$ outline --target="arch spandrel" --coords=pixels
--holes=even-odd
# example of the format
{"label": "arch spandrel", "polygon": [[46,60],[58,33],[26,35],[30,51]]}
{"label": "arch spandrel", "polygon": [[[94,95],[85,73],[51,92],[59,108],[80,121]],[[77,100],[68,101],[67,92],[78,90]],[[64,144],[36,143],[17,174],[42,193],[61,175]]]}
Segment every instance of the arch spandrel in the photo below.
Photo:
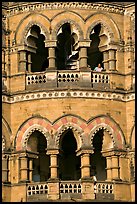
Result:
{"label": "arch spandrel", "polygon": [[40,27],[41,33],[46,37],[44,38],[49,39],[50,22],[46,17],[40,14],[33,13],[31,14],[30,14],[23,19],[22,20],[18,26],[16,30],[14,39],[16,44],[21,45],[19,44],[24,44],[25,40],[25,38],[27,35],[27,34],[33,25],[36,25]]}
{"label": "arch spandrel", "polygon": [[108,35],[111,41],[113,41],[117,42],[121,41],[121,34],[118,27],[114,21],[110,16],[111,15],[109,15],[102,13],[95,13],[91,15],[86,19],[86,26],[87,30],[85,30],[85,35],[86,39],[89,39],[90,35],[91,32],[96,25],[100,23],[104,28],[104,31],[105,29],[107,33],[108,31]]}

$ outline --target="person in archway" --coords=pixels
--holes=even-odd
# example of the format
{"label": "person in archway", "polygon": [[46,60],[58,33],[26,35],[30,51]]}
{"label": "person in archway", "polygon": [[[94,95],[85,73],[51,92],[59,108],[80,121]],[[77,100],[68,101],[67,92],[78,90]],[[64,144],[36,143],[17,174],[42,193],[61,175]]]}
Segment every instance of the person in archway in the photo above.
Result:
{"label": "person in archway", "polygon": [[99,63],[97,67],[94,68],[94,71],[101,72],[103,69],[100,63]]}

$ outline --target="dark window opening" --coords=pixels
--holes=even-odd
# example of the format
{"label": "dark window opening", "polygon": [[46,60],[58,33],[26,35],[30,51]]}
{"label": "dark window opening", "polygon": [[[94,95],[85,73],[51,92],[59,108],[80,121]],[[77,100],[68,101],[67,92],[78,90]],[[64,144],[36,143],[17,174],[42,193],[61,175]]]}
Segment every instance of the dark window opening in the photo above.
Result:
{"label": "dark window opening", "polygon": [[34,51],[35,52],[31,52],[31,63],[32,61],[31,68],[31,72],[38,72],[45,71],[47,67],[48,69],[49,64],[48,59],[48,48],[45,47],[45,42],[44,44],[45,39],[45,36],[41,34],[40,33],[40,28],[38,26],[34,25],[31,29],[30,34],[27,39],[28,44]]}
{"label": "dark window opening", "polygon": [[71,32],[71,28],[69,23],[65,23],[60,29],[60,31],[57,37],[57,41],[56,56],[56,65],[59,71],[60,70],[70,69],[76,65],[76,61],[78,60],[78,51],[75,51],[74,48],[75,41],[74,38],[74,33]]}
{"label": "dark window opening", "polygon": [[79,156],[76,156],[76,152],[77,146],[76,140],[73,134],[73,131],[69,129],[62,135],[62,139],[61,140],[60,145],[62,152],[59,159],[59,177],[63,180],[76,180],[80,179],[81,175],[80,167],[81,163],[81,161]]}
{"label": "dark window opening", "polygon": [[46,181],[49,177],[50,171],[49,167],[50,163],[49,157],[50,156],[46,155],[47,142],[46,139],[44,135],[38,131],[34,131],[30,137],[28,141],[28,145],[31,151],[34,152],[38,152],[38,158],[33,160],[33,181]]}
{"label": "dark window opening", "polygon": [[100,37],[99,37],[101,29],[101,24],[99,24],[95,26],[90,35],[91,44],[89,48],[87,49],[88,61],[87,59],[88,65],[92,68],[90,69],[95,70],[93,69],[99,65],[97,64],[101,64],[101,67],[103,67],[103,55],[102,51],[101,53],[99,49]]}
{"label": "dark window opening", "polygon": [[94,154],[92,154],[90,158],[91,160],[90,159],[91,167],[91,176],[96,175],[98,181],[99,180],[106,180],[106,169],[105,171],[106,165],[106,158],[103,157],[101,152],[102,150],[103,134],[104,136],[103,132],[105,131],[101,130],[100,131],[95,134],[97,135],[95,135],[93,140]]}

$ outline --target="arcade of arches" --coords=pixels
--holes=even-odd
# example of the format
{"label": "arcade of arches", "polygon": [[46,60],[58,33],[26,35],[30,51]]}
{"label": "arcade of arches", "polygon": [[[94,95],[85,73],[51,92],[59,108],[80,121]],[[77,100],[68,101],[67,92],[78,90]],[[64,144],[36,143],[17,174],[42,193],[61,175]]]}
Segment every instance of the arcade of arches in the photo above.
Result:
{"label": "arcade of arches", "polygon": [[[106,144],[106,137],[107,139],[107,146],[109,146],[109,143],[112,143],[112,140],[109,135],[109,139],[107,138],[109,134],[105,134],[105,130],[102,129],[96,132],[93,139],[93,147],[90,146],[78,149],[78,145],[73,130],[69,128],[63,132],[60,138],[59,145],[59,149],[53,148],[49,149],[47,145],[47,141],[45,136],[40,132],[36,130],[30,135],[27,142],[26,151],[30,153],[30,156],[27,156],[25,161],[21,159],[21,167],[24,161],[27,162],[27,165],[25,177],[20,176],[20,181],[24,178],[29,181],[40,182],[46,181],[53,178],[64,180],[78,180],[84,178],[93,179],[93,176],[96,175],[97,179],[102,181],[116,179],[114,178],[120,179],[119,174],[119,167],[117,161],[114,167],[115,173],[111,178],[107,169],[107,165],[106,156],[101,152],[104,152]],[[116,160],[118,160],[118,156],[114,156]],[[110,145],[109,151],[112,149]],[[113,152],[113,147],[112,150]]]}
{"label": "arcade of arches", "polygon": [[[109,69],[108,68],[108,64],[106,56],[108,56],[109,60],[109,64],[113,63],[113,69],[115,69],[115,53],[116,51],[111,48],[107,49],[108,39],[107,34],[104,34],[104,29],[102,24],[100,23],[94,26],[90,33],[89,40],[83,41],[85,45],[81,47],[79,38],[78,34],[70,23],[64,23],[59,29],[57,33],[57,40],[51,41],[47,39],[42,33],[41,28],[37,25],[33,25],[30,29],[26,37],[26,41],[27,45],[26,50],[28,51],[22,50],[19,51],[19,56],[20,71],[26,67],[26,71],[31,72],[40,72],[45,71],[49,69],[66,70],[73,70],[81,68],[86,68],[87,67],[92,70],[100,63],[105,70]],[[110,52],[110,56],[107,54]],[[106,47],[104,51],[104,47]],[[109,57],[112,56],[112,60],[111,57]]]}

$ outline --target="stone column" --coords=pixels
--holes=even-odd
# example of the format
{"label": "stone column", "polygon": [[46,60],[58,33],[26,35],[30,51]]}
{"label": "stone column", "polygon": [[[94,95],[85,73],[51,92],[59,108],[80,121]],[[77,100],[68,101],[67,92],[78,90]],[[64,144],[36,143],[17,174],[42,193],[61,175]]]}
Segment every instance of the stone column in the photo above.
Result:
{"label": "stone column", "polygon": [[111,181],[112,179],[111,164],[112,166],[111,162],[112,164],[111,157],[109,156],[106,157],[106,161],[107,167],[106,166],[107,174],[107,181]]}
{"label": "stone column", "polygon": [[57,150],[47,150],[47,155],[50,155],[50,179],[58,179],[58,163],[57,165],[58,161],[58,157],[57,157],[59,153],[59,151]]}
{"label": "stone column", "polygon": [[55,200],[59,199],[60,192],[59,191],[60,188],[59,187],[58,169],[57,161],[57,157],[59,153],[59,150],[55,149],[51,149],[53,150],[47,150],[47,155],[50,155],[50,179],[46,182],[48,182],[48,199]]}
{"label": "stone column", "polygon": [[49,62],[49,67],[47,68],[51,69],[55,69],[55,58],[56,60],[55,53],[55,48],[53,47],[49,47],[49,58],[48,56]]}
{"label": "stone column", "polygon": [[90,175],[90,154],[93,154],[94,152],[91,148],[90,150],[88,146],[87,149],[82,149],[77,152],[77,156],[81,155],[81,176],[82,192],[82,199],[95,199],[94,188],[94,184]]}
{"label": "stone column", "polygon": [[8,164],[8,156],[7,155],[3,155],[2,158],[2,182],[7,183],[9,179],[8,178],[8,171],[9,173]]}
{"label": "stone column", "polygon": [[79,68],[81,69],[85,68],[83,69],[87,68],[87,48],[86,47],[82,47],[80,48],[79,57]]}
{"label": "stone column", "polygon": [[115,70],[116,70],[116,51],[113,49],[109,49],[109,69],[110,71]]}
{"label": "stone column", "polygon": [[81,155],[81,179],[90,179],[91,178],[90,173],[90,154],[93,153],[93,150],[81,150],[77,152],[77,156]]}
{"label": "stone column", "polygon": [[31,67],[32,63],[31,58],[31,53],[28,53],[28,72],[31,72]]}
{"label": "stone column", "polygon": [[104,68],[107,72],[109,69],[109,65],[108,58],[109,60],[109,55],[108,51],[104,51],[103,54],[103,60]]}
{"label": "stone column", "polygon": [[80,71],[81,69],[85,70],[89,70],[87,63],[87,56],[88,58],[87,53],[87,48],[91,46],[90,45],[91,40],[82,40],[84,41],[80,41],[75,45],[74,49],[77,50],[79,50],[79,67]]}
{"label": "stone column", "polygon": [[26,62],[27,64],[26,55],[26,51],[24,50],[20,50],[19,53],[19,71],[22,72],[26,71]]}
{"label": "stone column", "polygon": [[20,182],[27,182],[28,180],[28,158],[24,155],[23,154],[20,158]]}
{"label": "stone column", "polygon": [[117,160],[119,160],[118,156],[114,155],[111,157],[112,161],[112,179],[115,180],[119,180],[119,161]]}
{"label": "stone column", "polygon": [[49,58],[49,65],[48,70],[55,70],[56,68],[56,64],[55,59],[56,61],[55,50],[56,45],[57,47],[56,43],[57,45],[56,40],[48,40],[46,41],[45,42],[45,47],[48,47],[49,55],[48,60]]}
{"label": "stone column", "polygon": [[130,176],[130,172],[129,157],[125,154],[126,155],[122,154],[119,156],[119,161],[120,171],[119,169],[120,176],[120,180],[125,181],[129,181],[130,179],[129,180]]}
{"label": "stone column", "polygon": [[29,181],[32,181],[32,177],[33,167],[33,160],[31,159],[29,159]]}
{"label": "stone column", "polygon": [[90,154],[88,153],[83,153],[85,154],[81,155],[81,177],[84,178],[89,178],[90,176]]}

